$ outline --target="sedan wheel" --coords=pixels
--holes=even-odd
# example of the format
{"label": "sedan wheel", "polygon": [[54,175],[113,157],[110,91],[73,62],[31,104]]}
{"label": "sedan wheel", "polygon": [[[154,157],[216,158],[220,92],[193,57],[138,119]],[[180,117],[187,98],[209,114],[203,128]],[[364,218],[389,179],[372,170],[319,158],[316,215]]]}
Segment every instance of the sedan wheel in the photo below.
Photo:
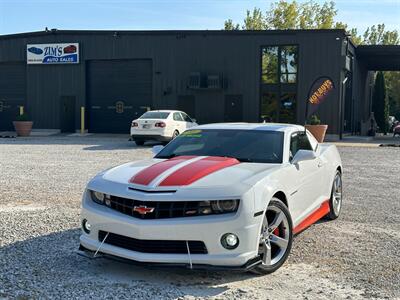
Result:
{"label": "sedan wheel", "polygon": [[276,198],[273,198],[270,203],[264,216],[263,222],[259,239],[259,256],[263,262],[254,269],[257,273],[266,274],[271,273],[278,269],[285,261],[289,255],[292,243],[292,224],[290,214],[287,208],[283,202]]}
{"label": "sedan wheel", "polygon": [[179,133],[176,129],[173,134],[172,139],[175,139],[179,134]]}
{"label": "sedan wheel", "polygon": [[342,181],[341,172],[337,171],[333,182],[332,187],[331,197],[329,203],[330,207],[330,211],[328,215],[326,216],[330,219],[333,220],[339,217],[342,205]]}

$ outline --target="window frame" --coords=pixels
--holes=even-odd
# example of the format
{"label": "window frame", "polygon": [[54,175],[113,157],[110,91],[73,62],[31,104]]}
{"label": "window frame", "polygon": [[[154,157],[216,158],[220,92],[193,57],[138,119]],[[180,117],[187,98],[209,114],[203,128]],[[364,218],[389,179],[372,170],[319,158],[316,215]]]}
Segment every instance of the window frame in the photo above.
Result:
{"label": "window frame", "polygon": [[[299,150],[307,150],[315,152],[316,150],[315,148],[314,150],[308,136],[308,133],[304,131],[295,131],[290,134],[290,136],[288,148],[288,161],[291,162]],[[298,148],[296,153],[294,154],[291,153],[292,140],[294,137],[295,136],[299,137],[301,135],[306,137],[310,149],[302,149]]]}
{"label": "window frame", "polygon": [[[173,112],[173,120],[177,122],[184,122],[184,119],[180,112]],[[182,120],[177,120],[175,119],[175,115],[179,116],[181,119]]]}
{"label": "window frame", "polygon": [[[263,93],[274,93],[278,95],[279,107],[281,104],[281,99],[282,95],[289,93],[294,93],[296,96],[295,123],[300,118],[299,113],[298,97],[299,95],[298,86],[300,70],[301,70],[300,64],[301,50],[299,43],[292,43],[288,44],[287,43],[283,44],[264,44],[260,45],[259,50],[259,82],[260,80],[259,89],[259,103],[258,118],[262,123],[263,119],[261,117],[262,113],[262,109]],[[297,66],[296,83],[290,83],[280,82],[280,70],[281,66],[280,57],[280,48],[287,46],[297,46]],[[262,61],[263,49],[269,47],[278,47],[278,75],[279,77],[277,83],[267,83],[263,82],[262,77],[263,76]],[[278,114],[278,120],[279,118],[279,112]]]}

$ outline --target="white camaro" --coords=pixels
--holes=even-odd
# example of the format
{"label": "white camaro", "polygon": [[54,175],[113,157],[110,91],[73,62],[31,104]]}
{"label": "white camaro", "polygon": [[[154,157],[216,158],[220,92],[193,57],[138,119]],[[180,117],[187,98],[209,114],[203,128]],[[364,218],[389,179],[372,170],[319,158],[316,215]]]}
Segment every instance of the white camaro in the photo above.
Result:
{"label": "white camaro", "polygon": [[149,111],[145,113],[137,119],[132,121],[130,133],[132,138],[136,143],[138,145],[143,145],[145,141],[152,140],[163,142],[168,142],[187,129],[197,125],[195,121],[190,118],[187,114],[181,111],[169,110],[158,110],[156,111]]}
{"label": "white camaro", "polygon": [[216,124],[204,125],[185,131],[165,147],[157,146],[152,149],[157,153],[154,158],[142,161],[131,162],[110,169],[100,173],[89,182],[83,196],[81,219],[83,232],[80,238],[80,250],[115,256],[146,263],[165,263],[212,267],[239,268],[265,274],[275,271],[284,263],[290,252],[293,236],[323,217],[334,219],[339,216],[342,203],[342,168],[340,156],[334,145],[319,144],[309,132],[305,132],[303,126],[283,124]]}

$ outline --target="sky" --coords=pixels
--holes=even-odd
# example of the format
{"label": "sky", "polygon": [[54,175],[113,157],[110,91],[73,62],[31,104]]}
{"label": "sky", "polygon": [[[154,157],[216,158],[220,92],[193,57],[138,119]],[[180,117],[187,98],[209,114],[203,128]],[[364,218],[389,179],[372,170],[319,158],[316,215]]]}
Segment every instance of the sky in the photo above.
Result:
{"label": "sky", "polygon": [[[270,7],[272,0],[135,0],[9,0],[0,0],[0,35],[43,30],[47,27],[67,30],[86,29],[91,30],[95,29],[126,30],[181,30],[222,29],[225,20],[230,18],[241,24],[247,9],[252,10],[255,6],[265,10]],[[400,30],[400,0],[336,0],[336,6],[338,13],[336,20],[349,24],[350,28],[355,26],[361,33],[369,26],[380,23],[385,23],[387,29],[395,29]]]}

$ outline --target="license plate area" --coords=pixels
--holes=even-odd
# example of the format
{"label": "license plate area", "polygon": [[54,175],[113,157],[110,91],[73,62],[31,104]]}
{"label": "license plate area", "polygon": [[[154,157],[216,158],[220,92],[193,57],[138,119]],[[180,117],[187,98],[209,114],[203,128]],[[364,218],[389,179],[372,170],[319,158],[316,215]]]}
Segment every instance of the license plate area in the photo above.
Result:
{"label": "license plate area", "polygon": [[148,129],[152,126],[149,124],[145,124],[141,126],[143,127],[141,128],[146,129]]}

